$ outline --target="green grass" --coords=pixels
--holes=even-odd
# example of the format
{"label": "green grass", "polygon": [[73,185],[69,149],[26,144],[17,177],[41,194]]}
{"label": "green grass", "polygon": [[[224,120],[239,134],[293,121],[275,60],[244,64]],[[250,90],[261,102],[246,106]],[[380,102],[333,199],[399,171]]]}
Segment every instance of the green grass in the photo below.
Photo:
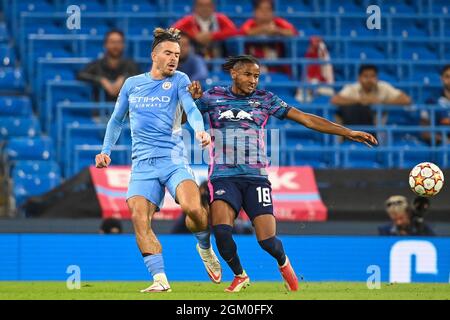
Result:
{"label": "green grass", "polygon": [[296,300],[329,299],[450,299],[450,284],[393,284],[383,283],[380,289],[369,290],[365,283],[347,282],[300,282],[300,290],[296,292],[286,292],[281,282],[253,282],[250,287],[239,293],[231,294],[223,292],[228,283],[217,285],[205,282],[172,282],[171,286],[173,291],[169,293],[140,293],[139,290],[147,287],[150,282],[82,282],[80,290],[67,290],[65,282],[0,282],[0,300],[11,299],[21,300],[26,299],[59,299],[70,300],[74,299],[95,300],[110,299],[114,300],[125,299],[136,300],[140,299],[185,300],[213,300],[240,299],[253,300],[266,299],[285,300],[292,299]]}

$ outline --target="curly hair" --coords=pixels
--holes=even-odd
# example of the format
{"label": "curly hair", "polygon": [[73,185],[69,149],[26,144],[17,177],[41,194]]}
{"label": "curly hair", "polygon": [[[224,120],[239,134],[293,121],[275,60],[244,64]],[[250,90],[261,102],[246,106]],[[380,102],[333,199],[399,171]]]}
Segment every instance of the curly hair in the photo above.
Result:
{"label": "curly hair", "polygon": [[158,27],[159,28],[155,28],[153,32],[154,38],[152,46],[152,51],[161,43],[167,41],[174,42],[179,44],[180,39],[181,37],[180,32],[181,31],[175,28],[171,28],[165,29]]}
{"label": "curly hair", "polygon": [[225,71],[229,71],[234,68],[235,65],[239,63],[253,63],[258,65],[259,66],[260,64],[258,60],[252,56],[250,55],[241,55],[237,56],[234,56],[227,58],[226,62],[222,65],[222,69]]}

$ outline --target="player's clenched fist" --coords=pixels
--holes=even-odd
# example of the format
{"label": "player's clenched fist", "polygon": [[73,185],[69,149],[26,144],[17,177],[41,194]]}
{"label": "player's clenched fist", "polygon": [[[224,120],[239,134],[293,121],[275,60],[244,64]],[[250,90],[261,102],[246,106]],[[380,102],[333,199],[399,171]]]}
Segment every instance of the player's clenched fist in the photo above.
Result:
{"label": "player's clenched fist", "polygon": [[105,154],[101,153],[102,154],[97,154],[95,158],[95,162],[96,168],[101,168],[108,167],[108,166],[111,162],[111,160],[109,156]]}
{"label": "player's clenched fist", "polygon": [[201,144],[202,148],[203,148],[209,145],[211,141],[211,138],[209,134],[205,131],[200,131],[196,133],[196,139],[201,142]]}

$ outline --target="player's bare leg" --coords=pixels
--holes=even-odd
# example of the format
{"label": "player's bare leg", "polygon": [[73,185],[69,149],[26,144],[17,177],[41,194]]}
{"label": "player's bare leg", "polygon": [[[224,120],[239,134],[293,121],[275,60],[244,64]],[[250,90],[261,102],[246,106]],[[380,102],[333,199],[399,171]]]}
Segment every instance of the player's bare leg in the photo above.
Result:
{"label": "player's bare leg", "polygon": [[224,290],[227,292],[238,292],[242,289],[250,285],[250,280],[242,267],[237,252],[237,246],[233,239],[232,233],[235,217],[235,211],[227,202],[220,200],[215,200],[211,205],[211,218],[217,247],[221,256],[227,263],[230,267],[235,275],[234,279],[229,287]]}
{"label": "player's bare leg", "polygon": [[298,291],[298,280],[296,275],[287,256],[286,257],[282,243],[276,236],[276,218],[271,214],[264,214],[256,217],[253,221],[258,242],[262,248],[277,260],[280,272],[285,282],[286,288],[290,291]]}
{"label": "player's bare leg", "polygon": [[201,197],[199,189],[196,183],[192,180],[185,180],[178,185],[176,191],[176,198],[181,207],[182,211],[186,214],[186,226],[194,235],[198,241],[196,248],[203,262],[208,275],[212,282],[216,283],[220,283],[222,275],[222,269],[219,261],[211,246],[210,239],[210,233],[208,221],[208,212],[201,204]]}
{"label": "player's bare leg", "polygon": [[151,228],[151,221],[153,216],[156,211],[156,205],[148,201],[145,197],[139,196],[135,196],[128,199],[127,202],[131,215],[137,243],[140,251],[144,259],[144,262],[152,275],[155,282],[149,287],[145,289],[140,292],[170,292],[171,290],[166,276],[164,272],[164,266],[162,256],[162,246]]}

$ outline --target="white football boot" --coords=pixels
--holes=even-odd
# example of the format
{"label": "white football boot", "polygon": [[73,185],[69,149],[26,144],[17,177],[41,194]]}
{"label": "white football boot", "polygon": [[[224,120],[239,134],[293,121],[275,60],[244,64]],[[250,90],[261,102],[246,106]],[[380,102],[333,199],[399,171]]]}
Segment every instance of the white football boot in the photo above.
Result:
{"label": "white football boot", "polygon": [[197,243],[196,248],[204,264],[206,270],[211,281],[217,284],[221,282],[222,273],[222,269],[219,261],[211,246],[209,249],[202,249]]}
{"label": "white football boot", "polygon": [[139,291],[142,293],[157,292],[170,292],[172,291],[166,276],[164,273],[159,273],[154,276],[154,281],[152,285],[145,289]]}

